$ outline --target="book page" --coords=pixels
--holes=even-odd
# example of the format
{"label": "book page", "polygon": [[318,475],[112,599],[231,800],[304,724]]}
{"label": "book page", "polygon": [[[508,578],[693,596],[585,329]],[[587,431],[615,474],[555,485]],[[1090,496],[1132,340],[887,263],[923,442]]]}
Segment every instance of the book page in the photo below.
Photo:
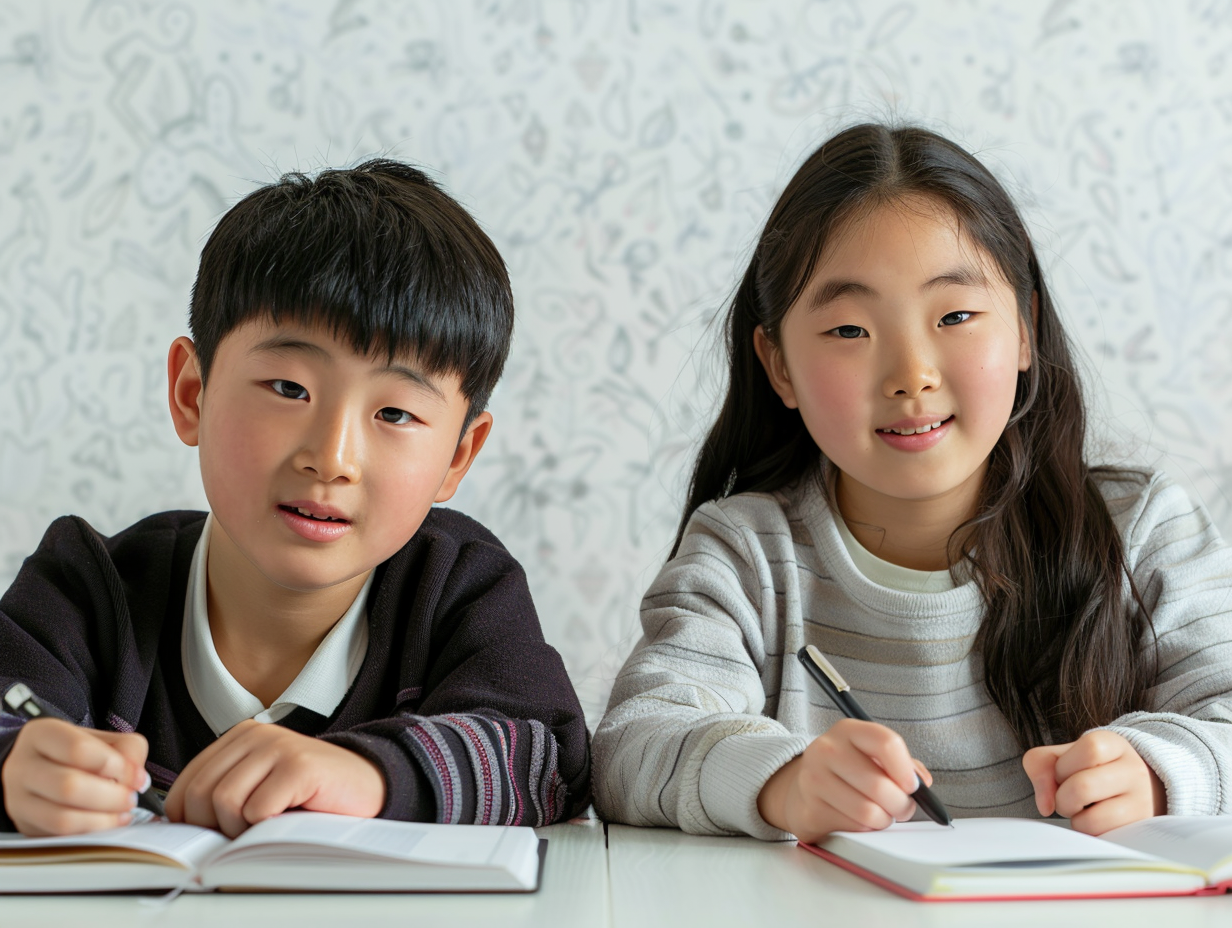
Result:
{"label": "book page", "polygon": [[273,857],[294,847],[300,856],[314,848],[321,849],[337,860],[356,854],[396,860],[435,864],[480,867],[490,864],[506,830],[495,826],[445,825],[397,822],[309,812],[289,812],[265,821],[250,829],[217,854],[212,863],[225,859]]}
{"label": "book page", "polygon": [[152,862],[157,858],[186,869],[194,869],[219,848],[227,845],[228,839],[218,832],[195,826],[158,821],[81,835],[33,838],[15,834],[0,834],[0,866],[33,863],[51,863],[89,859]]}
{"label": "book page", "polygon": [[1102,840],[1135,849],[1194,866],[1210,874],[1214,883],[1232,875],[1232,816],[1159,816],[1140,821],[1108,832],[1101,836]]}
{"label": "book page", "polygon": [[[897,823],[882,831],[861,833],[835,832],[845,840],[890,856],[936,868],[975,867],[1016,868],[1092,860],[1155,859],[1149,852],[1111,844],[1102,840],[1042,821],[1006,818],[954,819],[953,829],[928,822]],[[818,846],[827,847],[824,840]]]}

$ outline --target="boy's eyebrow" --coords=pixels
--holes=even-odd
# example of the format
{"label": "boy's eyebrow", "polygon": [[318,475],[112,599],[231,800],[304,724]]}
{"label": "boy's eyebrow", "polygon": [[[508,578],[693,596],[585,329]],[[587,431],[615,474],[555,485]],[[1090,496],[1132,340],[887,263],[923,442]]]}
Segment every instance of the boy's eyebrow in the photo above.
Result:
{"label": "boy's eyebrow", "polygon": [[[251,354],[265,351],[278,352],[300,352],[312,355],[324,361],[330,361],[334,358],[326,349],[308,340],[286,335],[276,335],[259,343],[251,349]],[[407,365],[390,363],[379,371],[384,374],[390,374],[409,381],[415,385],[427,390],[442,401],[447,400],[446,394],[436,382],[427,375]]]}
{"label": "boy's eyebrow", "polygon": [[[868,297],[878,297],[877,291],[865,284],[855,280],[833,279],[817,288],[809,301],[809,310],[818,310],[835,300],[848,295]],[[987,287],[987,277],[979,270],[967,265],[959,265],[930,279],[920,286],[920,291],[924,292],[944,286],[956,286]]]}

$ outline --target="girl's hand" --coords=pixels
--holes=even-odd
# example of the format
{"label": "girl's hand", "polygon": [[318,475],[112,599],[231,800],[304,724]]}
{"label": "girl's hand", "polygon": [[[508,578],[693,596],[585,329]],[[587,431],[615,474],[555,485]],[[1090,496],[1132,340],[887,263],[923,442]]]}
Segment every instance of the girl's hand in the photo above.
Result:
{"label": "girl's hand", "polygon": [[907,820],[915,813],[915,803],[908,794],[916,790],[919,778],[931,786],[932,776],[923,766],[911,758],[902,737],[883,725],[845,718],[812,742],[801,755],[780,768],[767,782],[758,795],[758,811],[769,824],[795,835],[800,841],[812,844],[834,830],[863,831],[884,829],[893,822]]}
{"label": "girl's hand", "polygon": [[1111,731],[1096,730],[1087,732],[1074,742],[1033,748],[1023,756],[1023,765],[1034,787],[1037,807],[1041,815],[1049,817],[1054,811],[1070,819],[1075,830],[1094,835],[1152,816],[1165,814],[1168,807],[1163,783],[1124,737]]}
{"label": "girl's hand", "polygon": [[144,767],[149,745],[140,734],[105,732],[81,727],[56,719],[46,718],[26,721],[0,771],[5,809],[20,832],[29,836],[79,834],[122,826],[129,823],[137,792],[147,787],[150,781]]}
{"label": "girl's hand", "polygon": [[221,830],[230,837],[236,837],[252,825],[293,808],[373,818],[380,812],[385,800],[385,779],[375,764],[345,748],[298,733],[278,725],[246,720],[237,724],[199,754],[179,774],[167,796],[165,806],[169,819]]}

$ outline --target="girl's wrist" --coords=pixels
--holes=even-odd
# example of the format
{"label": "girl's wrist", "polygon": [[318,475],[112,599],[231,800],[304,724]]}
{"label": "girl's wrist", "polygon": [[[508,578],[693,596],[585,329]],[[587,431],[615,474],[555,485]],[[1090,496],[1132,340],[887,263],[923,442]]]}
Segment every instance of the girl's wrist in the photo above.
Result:
{"label": "girl's wrist", "polygon": [[796,775],[796,770],[801,759],[797,756],[778,769],[766,782],[758,794],[757,807],[759,815],[770,825],[782,831],[789,832],[786,810],[788,793]]}

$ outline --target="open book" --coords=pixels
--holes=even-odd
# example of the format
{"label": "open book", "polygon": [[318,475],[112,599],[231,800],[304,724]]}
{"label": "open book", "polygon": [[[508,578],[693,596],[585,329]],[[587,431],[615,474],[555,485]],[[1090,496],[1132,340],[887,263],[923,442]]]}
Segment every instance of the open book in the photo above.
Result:
{"label": "open book", "polygon": [[800,844],[803,848],[905,897],[920,900],[994,900],[1215,894],[1232,891],[1232,816],[1161,816],[1112,830],[1097,838],[1070,830],[1067,823],[1005,818],[956,819],[950,829],[927,822],[898,823],[881,832],[835,832],[815,846]]}
{"label": "open book", "polygon": [[46,838],[0,835],[0,893],[129,891],[183,888],[190,891],[218,889],[294,891],[489,891],[530,892],[538,888],[541,859],[540,840],[529,827],[416,824],[307,812],[289,812],[256,825],[234,840],[209,829],[159,820],[86,835]]}

